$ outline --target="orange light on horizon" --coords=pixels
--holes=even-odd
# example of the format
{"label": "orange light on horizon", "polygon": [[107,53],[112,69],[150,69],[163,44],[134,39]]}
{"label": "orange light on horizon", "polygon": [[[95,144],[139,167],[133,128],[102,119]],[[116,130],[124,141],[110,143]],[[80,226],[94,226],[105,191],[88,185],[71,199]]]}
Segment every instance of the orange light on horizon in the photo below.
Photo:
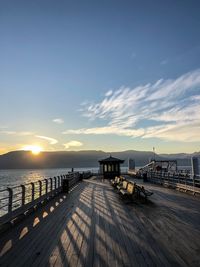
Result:
{"label": "orange light on horizon", "polygon": [[30,151],[33,153],[31,154],[37,155],[43,150],[41,146],[35,145],[26,145],[28,146],[25,146],[21,149],[23,150]]}

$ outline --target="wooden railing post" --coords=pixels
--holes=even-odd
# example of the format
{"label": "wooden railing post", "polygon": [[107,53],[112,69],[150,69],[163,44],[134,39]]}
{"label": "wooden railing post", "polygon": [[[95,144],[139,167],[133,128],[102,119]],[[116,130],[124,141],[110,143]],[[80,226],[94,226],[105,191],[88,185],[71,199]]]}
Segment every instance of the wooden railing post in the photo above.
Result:
{"label": "wooden railing post", "polygon": [[48,192],[48,179],[45,179],[45,194],[49,193]]}
{"label": "wooden railing post", "polygon": [[31,183],[32,191],[31,189],[32,195],[32,201],[34,201],[35,197],[35,184],[33,182]]}
{"label": "wooden railing post", "polygon": [[21,204],[22,206],[25,205],[25,185],[21,185],[22,193],[22,200]]}
{"label": "wooden railing post", "polygon": [[39,180],[38,182],[39,184],[39,197],[43,196],[42,195],[42,181]]}
{"label": "wooden railing post", "polygon": [[8,199],[8,213],[12,211],[12,207],[13,197],[13,190],[11,188],[7,188],[9,194]]}

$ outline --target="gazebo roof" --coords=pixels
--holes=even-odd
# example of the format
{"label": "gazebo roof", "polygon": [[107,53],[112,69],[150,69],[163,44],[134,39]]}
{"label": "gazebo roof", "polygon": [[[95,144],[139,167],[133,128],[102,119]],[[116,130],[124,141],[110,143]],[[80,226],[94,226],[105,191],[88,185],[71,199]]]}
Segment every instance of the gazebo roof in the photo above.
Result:
{"label": "gazebo roof", "polygon": [[121,163],[122,163],[125,161],[114,157],[113,157],[110,155],[111,156],[105,159],[99,160],[100,165],[101,164],[106,163],[118,163],[116,162]]}

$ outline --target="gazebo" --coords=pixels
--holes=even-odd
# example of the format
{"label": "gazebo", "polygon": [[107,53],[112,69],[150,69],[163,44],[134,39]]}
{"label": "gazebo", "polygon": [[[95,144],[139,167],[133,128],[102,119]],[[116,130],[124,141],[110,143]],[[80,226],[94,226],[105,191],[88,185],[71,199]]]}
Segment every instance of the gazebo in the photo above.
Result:
{"label": "gazebo", "polygon": [[125,161],[111,156],[105,159],[99,160],[100,168],[101,172],[103,175],[105,179],[112,179],[116,177],[114,176],[119,176],[120,174],[120,164],[121,164]]}

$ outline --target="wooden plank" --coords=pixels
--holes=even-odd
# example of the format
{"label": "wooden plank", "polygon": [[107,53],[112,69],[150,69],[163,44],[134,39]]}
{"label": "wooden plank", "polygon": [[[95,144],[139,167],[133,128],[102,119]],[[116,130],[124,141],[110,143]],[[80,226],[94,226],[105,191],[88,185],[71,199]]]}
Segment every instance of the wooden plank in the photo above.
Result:
{"label": "wooden plank", "polygon": [[[79,256],[77,264],[78,267],[83,266],[84,266],[86,262],[87,252],[88,250],[89,252],[89,241],[91,237],[92,239],[92,235],[90,235],[90,230],[92,223],[92,217],[93,219],[92,212],[93,212],[92,207],[92,200],[90,197],[90,202],[88,203],[89,202],[84,199],[85,194],[86,195],[91,196],[88,194],[91,194],[92,190],[89,190],[89,192],[85,189],[82,193],[80,198],[80,202],[81,202],[83,207],[81,207],[82,214],[79,213],[80,216],[82,216],[82,220],[84,220],[85,224],[84,238],[82,240]],[[86,202],[87,204],[87,205],[85,204]]]}
{"label": "wooden plank", "polygon": [[[131,204],[126,204],[121,200],[116,192],[106,180],[91,179],[83,182],[77,187],[64,199],[64,195],[57,197],[30,215],[0,238],[0,248],[5,247],[4,255],[0,258],[0,266],[44,266],[48,267],[67,266],[110,266],[114,267],[119,266],[199,266],[200,256],[198,252],[200,248],[200,232],[199,228],[200,214],[199,207],[200,201],[192,196],[152,184],[145,184],[145,188],[154,192],[151,200],[147,205],[138,201]],[[43,218],[46,211],[49,215]],[[63,202],[58,201],[62,196]]]}
{"label": "wooden plank", "polygon": [[92,184],[91,184],[89,192],[90,192],[90,196],[89,197],[91,205],[92,212],[91,219],[91,223],[89,235],[88,246],[88,251],[87,249],[84,265],[85,267],[89,266],[93,266],[95,245],[95,240],[94,242],[95,236],[95,231],[96,217],[94,205],[94,199],[95,193],[94,188],[96,187]]}
{"label": "wooden plank", "polygon": [[[63,215],[66,210],[67,214],[71,209],[71,205],[67,206],[67,201],[70,197],[67,197],[64,203],[58,208],[53,212],[51,218],[46,218],[33,229],[35,231],[31,231],[28,237],[21,240],[15,250],[11,250],[9,258],[12,262],[12,264],[17,264],[14,266],[17,266],[23,262],[27,260],[28,263],[32,258],[33,263],[37,257],[39,258],[41,254],[42,251],[48,251],[48,244],[52,242],[51,241],[50,237],[52,238],[56,237],[57,230],[58,231],[59,231],[63,230],[59,228],[58,225],[63,225],[66,219]],[[73,200],[72,196],[74,195],[70,195]],[[18,256],[21,255],[21,257]],[[67,210],[65,209],[68,208]],[[42,211],[43,213],[43,208]]]}

